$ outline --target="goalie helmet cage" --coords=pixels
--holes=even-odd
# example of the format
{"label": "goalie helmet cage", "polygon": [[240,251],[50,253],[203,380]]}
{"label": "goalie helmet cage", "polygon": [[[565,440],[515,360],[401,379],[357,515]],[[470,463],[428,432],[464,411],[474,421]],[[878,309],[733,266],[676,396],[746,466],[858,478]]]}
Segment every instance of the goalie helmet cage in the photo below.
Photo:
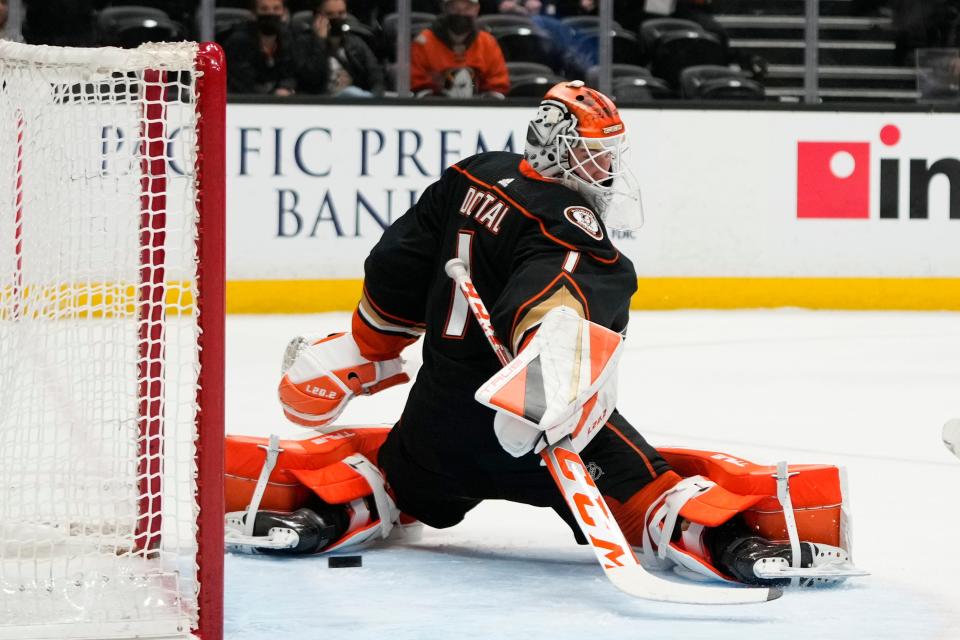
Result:
{"label": "goalie helmet cage", "polygon": [[0,638],[222,638],[223,579],[223,409],[225,69],[222,51],[213,43],[148,44],[134,50],[39,47],[0,41]]}

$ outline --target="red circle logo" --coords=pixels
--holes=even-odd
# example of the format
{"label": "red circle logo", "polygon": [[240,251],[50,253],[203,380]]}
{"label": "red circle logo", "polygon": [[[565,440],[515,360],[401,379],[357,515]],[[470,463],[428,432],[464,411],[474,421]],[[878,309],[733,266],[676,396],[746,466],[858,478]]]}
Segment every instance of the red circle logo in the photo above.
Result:
{"label": "red circle logo", "polygon": [[901,132],[897,126],[891,124],[883,127],[880,133],[880,138],[883,143],[888,146],[892,146],[898,143],[901,136]]}

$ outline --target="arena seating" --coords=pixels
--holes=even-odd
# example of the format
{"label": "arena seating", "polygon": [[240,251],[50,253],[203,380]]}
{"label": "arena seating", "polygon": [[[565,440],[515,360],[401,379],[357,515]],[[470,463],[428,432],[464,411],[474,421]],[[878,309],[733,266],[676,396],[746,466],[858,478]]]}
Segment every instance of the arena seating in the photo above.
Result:
{"label": "arena seating", "polygon": [[[239,25],[255,22],[255,16],[249,9],[232,7],[218,7],[215,9],[214,22],[214,28],[215,38],[218,42],[222,42],[230,31]],[[194,33],[199,34],[201,30],[199,11],[194,18]]]}
{"label": "arena seating", "polygon": [[755,101],[764,99],[764,88],[757,82],[748,78],[741,72],[733,70],[726,66],[706,65],[699,65],[686,68],[681,72],[680,81],[682,96],[689,99],[704,100],[724,100]]}
{"label": "arena seating", "polygon": [[641,42],[645,59],[654,75],[665,80],[675,87],[679,87],[680,73],[687,67],[698,65],[721,65],[725,63],[725,55],[719,38],[715,35],[707,32],[697,23],[691,21],[668,18],[647,20],[641,27]]}
{"label": "arena seating", "polygon": [[146,42],[164,42],[182,40],[188,35],[182,25],[172,20],[163,10],[142,6],[118,6],[106,8],[100,11],[97,18],[97,37],[100,44],[111,46],[128,47],[135,47]]}
{"label": "arena seating", "polygon": [[633,76],[615,79],[612,84],[612,90],[613,98],[619,102],[644,102],[653,100],[668,99],[676,96],[668,84],[662,80],[654,77]]}
{"label": "arena seating", "polygon": [[509,26],[498,28],[492,31],[498,42],[505,58],[509,62],[533,62],[547,65],[558,71],[558,56],[554,49],[553,41],[547,33],[538,29],[524,26]]}
{"label": "arena seating", "polygon": [[563,79],[551,73],[540,74],[524,76],[514,80],[511,76],[511,86],[507,96],[510,97],[520,97],[541,98],[548,89],[555,84],[562,81]]}

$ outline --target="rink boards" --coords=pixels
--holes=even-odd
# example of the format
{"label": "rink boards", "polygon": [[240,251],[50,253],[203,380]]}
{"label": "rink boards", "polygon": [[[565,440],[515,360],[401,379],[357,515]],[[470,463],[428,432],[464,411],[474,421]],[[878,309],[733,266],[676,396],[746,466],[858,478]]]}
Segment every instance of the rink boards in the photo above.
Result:
{"label": "rink boards", "polygon": [[[843,309],[960,309],[960,154],[957,143],[960,114],[944,113],[630,109],[623,112],[633,145],[631,164],[642,185],[646,224],[638,232],[612,233],[615,244],[635,263],[640,283],[633,305],[637,309],[771,307],[788,306]],[[311,312],[352,308],[359,296],[362,262],[383,231],[453,162],[482,150],[522,151],[528,107],[231,104],[228,110],[228,307],[231,312]]]}

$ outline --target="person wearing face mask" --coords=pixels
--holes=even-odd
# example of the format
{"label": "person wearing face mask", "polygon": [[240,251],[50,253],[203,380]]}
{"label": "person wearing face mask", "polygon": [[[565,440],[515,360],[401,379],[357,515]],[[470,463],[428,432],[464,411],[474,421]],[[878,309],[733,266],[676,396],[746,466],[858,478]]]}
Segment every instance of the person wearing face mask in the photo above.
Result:
{"label": "person wearing face mask", "polygon": [[420,33],[413,42],[411,52],[411,90],[417,95],[438,95],[463,98],[479,95],[502,97],[509,89],[509,78],[504,58],[497,41],[490,33],[478,30],[476,19],[479,12],[479,0],[445,0],[443,12],[433,24]]}
{"label": "person wearing face mask", "polygon": [[314,18],[311,31],[305,34],[300,41],[301,62],[298,72],[298,88],[302,92],[348,97],[369,97],[382,94],[384,89],[383,70],[372,51],[362,38],[349,30],[344,29],[348,17],[346,0],[320,0],[314,11]]}
{"label": "person wearing face mask", "polygon": [[251,6],[256,16],[255,22],[239,27],[226,38],[224,45],[228,63],[228,91],[232,93],[261,94],[281,96],[290,96],[296,91],[296,62],[297,56],[293,37],[288,25],[288,13],[284,0],[253,0]]}

